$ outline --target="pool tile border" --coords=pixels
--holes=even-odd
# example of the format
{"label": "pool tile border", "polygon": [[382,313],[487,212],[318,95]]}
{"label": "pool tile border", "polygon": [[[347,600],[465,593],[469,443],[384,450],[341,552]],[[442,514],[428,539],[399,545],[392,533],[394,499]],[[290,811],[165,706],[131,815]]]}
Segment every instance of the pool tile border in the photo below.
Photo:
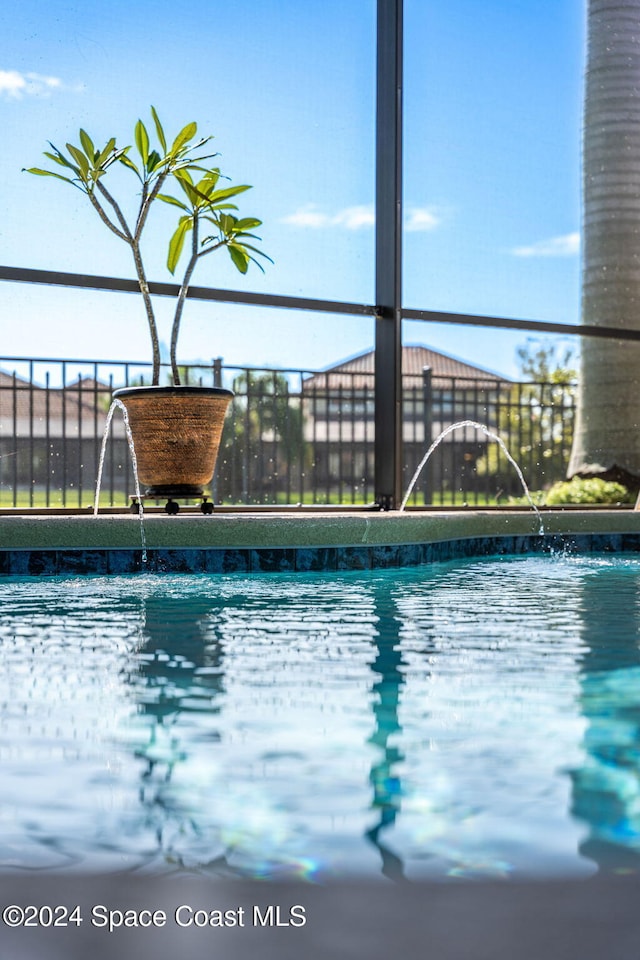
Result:
{"label": "pool tile border", "polygon": [[228,574],[362,571],[413,566],[470,558],[539,553],[583,554],[588,553],[640,553],[640,532],[530,535],[497,535],[405,544],[379,544],[368,546],[241,548],[150,548],[144,563],[141,549],[0,549],[0,576],[21,577],[127,574],[144,572],[193,574],[198,573]]}

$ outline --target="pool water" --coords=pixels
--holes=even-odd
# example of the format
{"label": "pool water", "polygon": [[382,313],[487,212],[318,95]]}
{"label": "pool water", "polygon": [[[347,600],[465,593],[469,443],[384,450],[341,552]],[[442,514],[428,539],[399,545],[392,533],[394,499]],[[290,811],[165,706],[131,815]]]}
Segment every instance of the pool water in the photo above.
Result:
{"label": "pool water", "polygon": [[181,872],[253,878],[430,878],[587,877],[597,872],[640,871],[640,559],[556,556],[476,560],[400,570],[340,574],[154,576],[0,579],[0,870]]}

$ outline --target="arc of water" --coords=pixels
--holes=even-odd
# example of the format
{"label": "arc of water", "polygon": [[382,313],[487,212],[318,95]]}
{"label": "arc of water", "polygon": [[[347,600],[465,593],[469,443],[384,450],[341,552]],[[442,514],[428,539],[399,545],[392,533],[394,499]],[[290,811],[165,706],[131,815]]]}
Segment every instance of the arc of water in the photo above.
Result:
{"label": "arc of water", "polygon": [[508,460],[513,466],[522,485],[523,491],[538,520],[540,536],[544,533],[544,528],[541,513],[532,498],[520,467],[510,453],[500,436],[492,431],[485,425],[472,420],[464,420],[452,424],[442,431],[432,443],[414,473],[400,507],[400,513],[404,510],[415,485],[425,465],[436,448],[444,438],[455,430],[461,428],[470,427],[480,430],[489,438],[497,442]]}
{"label": "arc of water", "polygon": [[147,563],[147,555],[146,534],[144,526],[144,519],[143,506],[138,476],[137,460],[134,443],[127,411],[125,406],[120,399],[113,399],[107,415],[103,436],[99,461],[94,502],[93,515],[97,516],[99,508],[99,500],[106,449],[111,422],[116,409],[120,407],[122,411],[126,434],[131,456],[135,493],[139,507],[139,514],[143,563]]}

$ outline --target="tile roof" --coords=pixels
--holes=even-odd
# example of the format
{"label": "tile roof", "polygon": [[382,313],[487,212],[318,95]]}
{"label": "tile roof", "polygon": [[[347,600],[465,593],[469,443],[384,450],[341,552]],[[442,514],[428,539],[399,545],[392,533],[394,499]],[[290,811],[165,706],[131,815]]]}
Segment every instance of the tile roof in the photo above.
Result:
{"label": "tile roof", "polygon": [[[402,347],[402,358],[403,378],[422,377],[425,366],[431,369],[434,386],[444,385],[441,380],[448,381],[452,378],[471,379],[489,385],[510,383],[509,379],[430,348],[420,345],[407,345]],[[374,363],[374,351],[368,351],[303,380],[303,389],[311,387],[332,387],[347,386],[351,389],[373,385]]]}
{"label": "tile roof", "polygon": [[[65,389],[44,388],[31,383],[25,379],[0,370],[0,435],[19,436],[59,436],[65,433],[70,436],[79,434],[101,436],[103,432],[106,412],[100,405],[100,401],[106,394],[89,385],[89,381],[76,382]],[[120,433],[119,426],[115,425],[116,433]]]}

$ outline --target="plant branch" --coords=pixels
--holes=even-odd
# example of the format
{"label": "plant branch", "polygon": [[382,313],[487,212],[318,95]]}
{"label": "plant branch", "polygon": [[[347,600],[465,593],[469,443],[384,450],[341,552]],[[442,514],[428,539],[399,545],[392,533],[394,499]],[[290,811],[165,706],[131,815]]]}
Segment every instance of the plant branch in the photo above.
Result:
{"label": "plant branch", "polygon": [[109,203],[111,205],[122,228],[126,242],[131,243],[133,239],[130,229],[126,220],[123,215],[119,205],[115,199],[98,178],[96,185],[98,189]]}
{"label": "plant branch", "polygon": [[97,212],[104,224],[117,236],[126,242],[130,242],[126,234],[119,229],[109,218],[106,212],[97,199],[93,191],[89,190],[83,190],[89,198],[94,208]]}
{"label": "plant branch", "polygon": [[226,238],[225,240],[221,240],[209,247],[205,249],[198,252],[197,257],[200,258],[210,253],[215,251],[221,247],[227,245],[228,241]]}
{"label": "plant branch", "polygon": [[172,328],[170,350],[170,357],[174,385],[180,385],[180,375],[177,363],[177,347],[181,318],[187,293],[192,275],[200,255],[198,250],[199,234],[198,212],[194,211],[192,235],[192,250],[178,295]]}
{"label": "plant branch", "polygon": [[139,240],[146,221],[151,204],[152,204],[169,174],[168,169],[158,176],[150,193],[146,193],[148,186],[148,181],[144,183],[143,192],[143,198],[136,223],[135,236],[136,241]]}
{"label": "plant branch", "polygon": [[139,246],[133,239],[130,244],[136,269],[138,284],[144,301],[152,347],[153,370],[152,379],[152,385],[158,385],[160,374],[160,353],[158,333],[153,307]]}
{"label": "plant branch", "polygon": [[132,235],[128,225],[117,202],[103,185],[98,181],[97,186],[115,211],[116,215],[124,230],[123,234],[118,233],[131,248],[139,287],[144,303],[152,346],[153,370],[152,381],[155,386],[159,383],[160,371],[160,352],[157,325],[139,245],[138,238]]}
{"label": "plant branch", "polygon": [[142,192],[141,201],[138,213],[134,235],[137,241],[139,240],[142,228],[141,222],[145,208],[148,209],[148,191],[149,181],[145,179],[142,185]]}

